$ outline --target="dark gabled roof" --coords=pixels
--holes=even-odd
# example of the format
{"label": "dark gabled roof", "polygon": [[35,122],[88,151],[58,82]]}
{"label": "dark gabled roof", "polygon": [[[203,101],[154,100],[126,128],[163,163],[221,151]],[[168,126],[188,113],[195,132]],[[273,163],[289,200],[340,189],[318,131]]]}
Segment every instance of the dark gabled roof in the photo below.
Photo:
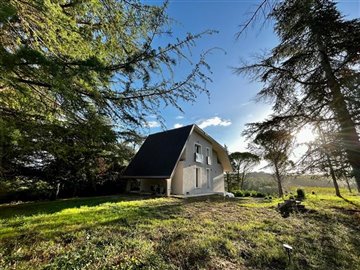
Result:
{"label": "dark gabled roof", "polygon": [[194,125],[189,125],[187,126],[149,135],[133,159],[125,170],[122,177],[127,178],[142,178],[140,177],[149,178],[170,178],[179,158]]}

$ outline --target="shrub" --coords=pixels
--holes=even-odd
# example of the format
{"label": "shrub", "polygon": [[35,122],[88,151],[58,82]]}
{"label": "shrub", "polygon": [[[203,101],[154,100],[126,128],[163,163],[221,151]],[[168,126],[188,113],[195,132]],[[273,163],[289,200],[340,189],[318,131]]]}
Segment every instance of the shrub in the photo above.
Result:
{"label": "shrub", "polygon": [[297,192],[296,198],[300,200],[306,199],[305,198],[305,191],[302,189],[298,188],[296,192]]}
{"label": "shrub", "polygon": [[257,193],[253,194],[253,197],[262,198],[266,197],[266,194],[265,194],[261,192],[255,192]]}
{"label": "shrub", "polygon": [[261,192],[254,191],[248,190],[233,190],[232,193],[233,193],[235,197],[255,197],[262,198],[266,196],[266,194]]}
{"label": "shrub", "polygon": [[235,197],[244,197],[244,195],[243,191],[239,190],[235,190],[231,193],[233,193]]}

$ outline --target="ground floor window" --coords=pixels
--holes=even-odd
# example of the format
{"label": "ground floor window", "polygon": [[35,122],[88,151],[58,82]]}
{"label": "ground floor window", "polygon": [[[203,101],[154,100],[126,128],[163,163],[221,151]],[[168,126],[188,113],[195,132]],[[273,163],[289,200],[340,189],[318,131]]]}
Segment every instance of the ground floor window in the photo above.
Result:
{"label": "ground floor window", "polygon": [[200,168],[195,168],[195,187],[198,188],[199,188],[200,184]]}
{"label": "ground floor window", "polygon": [[210,169],[206,169],[207,179],[207,188],[211,188],[211,181],[210,183],[211,178]]}

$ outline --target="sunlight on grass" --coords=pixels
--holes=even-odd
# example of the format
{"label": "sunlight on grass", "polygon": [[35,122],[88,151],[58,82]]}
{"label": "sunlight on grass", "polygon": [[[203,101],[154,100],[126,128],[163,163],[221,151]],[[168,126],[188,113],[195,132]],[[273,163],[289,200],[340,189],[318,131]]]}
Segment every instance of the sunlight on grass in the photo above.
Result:
{"label": "sunlight on grass", "polygon": [[178,200],[174,199],[169,199],[161,198],[157,199],[140,201],[127,201],[115,203],[106,203],[96,206],[91,207],[87,206],[83,206],[79,208],[72,208],[64,209],[56,213],[50,214],[39,214],[27,217],[16,217],[5,220],[3,219],[0,220],[0,239],[4,237],[12,237],[23,234],[27,231],[35,232],[47,237],[60,232],[67,232],[83,228],[93,227],[99,225],[117,221],[118,220],[126,220],[126,222],[130,222],[135,221],[141,218],[145,207],[147,211],[165,203],[170,205]]}
{"label": "sunlight on grass", "polygon": [[[360,197],[344,193],[345,200],[332,195],[332,190],[324,189],[306,190],[306,199],[304,203],[309,212],[304,214],[296,213],[285,219],[275,210],[280,199],[267,200],[254,198],[240,199],[226,199],[219,197],[185,200],[171,198],[137,199],[113,197],[94,198],[93,202],[87,197],[83,202],[79,199],[55,202],[41,203],[41,213],[35,210],[36,204],[17,205],[12,217],[10,211],[12,206],[0,206],[5,214],[0,214],[0,269],[141,269],[292,269],[356,269],[353,265],[360,265],[360,245],[358,238],[360,231],[360,209],[355,205],[360,202]],[[287,243],[294,247],[292,262],[289,266],[287,255],[283,248],[282,243]],[[29,209],[32,214],[26,213],[25,209]]]}

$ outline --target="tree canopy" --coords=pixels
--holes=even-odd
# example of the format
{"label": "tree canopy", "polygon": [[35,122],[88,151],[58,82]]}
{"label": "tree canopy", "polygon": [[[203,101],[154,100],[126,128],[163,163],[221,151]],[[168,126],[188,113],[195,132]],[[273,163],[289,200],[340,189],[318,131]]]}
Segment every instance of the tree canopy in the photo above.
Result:
{"label": "tree canopy", "polygon": [[290,159],[290,155],[293,148],[293,137],[289,131],[283,130],[269,130],[257,134],[253,141],[257,150],[262,157],[270,163],[269,166],[273,172],[278,185],[278,191],[279,197],[283,197],[283,183],[284,177],[289,173],[289,169],[294,165]]}
{"label": "tree canopy", "polygon": [[[42,111],[55,117],[80,118],[92,106],[100,113],[105,114],[117,121],[117,125],[124,126],[144,124],[146,114],[157,112],[160,101],[178,107],[178,99],[189,101],[194,100],[198,92],[207,92],[203,83],[209,79],[201,69],[208,68],[201,55],[198,63],[190,63],[185,50],[195,44],[194,40],[202,36],[189,34],[183,39],[176,39],[174,43],[156,47],[157,38],[170,33],[168,27],[169,19],[166,14],[166,3],[161,6],[151,6],[143,4],[139,1],[120,1],[114,0],[92,1],[68,1],[62,0],[52,1],[12,0],[2,2],[0,21],[0,61],[1,75],[0,79],[1,95],[0,107],[3,114],[12,115],[20,114],[37,115]],[[180,61],[188,61],[194,68],[183,78],[174,75],[175,68]]]}
{"label": "tree canopy", "polygon": [[258,155],[248,152],[234,152],[229,155],[233,168],[237,175],[238,188],[243,189],[244,183],[247,175],[254,167],[255,166],[260,163],[260,158]]}
{"label": "tree canopy", "polygon": [[[96,0],[0,0],[0,136],[1,154],[0,179],[14,181],[20,177],[45,180],[52,185],[75,190],[84,183],[94,187],[112,168],[114,172],[125,165],[133,153],[132,144],[142,140],[137,129],[146,126],[147,116],[156,115],[161,122],[160,105],[171,105],[181,110],[180,101],[194,101],[199,93],[209,94],[205,84],[210,80],[208,76],[209,68],[205,61],[206,52],[198,57],[198,62],[190,61],[191,49],[199,37],[214,32],[209,31],[180,38],[171,36],[171,19],[166,15],[167,2],[161,5],[147,5],[140,1]],[[186,67],[188,72],[177,72],[180,67]],[[171,42],[164,45],[163,39]]]}
{"label": "tree canopy", "polygon": [[275,22],[275,30],[281,42],[269,54],[260,56],[254,64],[245,63],[235,72],[247,74],[265,84],[258,95],[258,99],[273,100],[273,115],[264,122],[251,125],[254,133],[263,132],[272,128],[289,128],[298,129],[307,124],[315,123],[319,121],[334,121],[339,127],[340,144],[338,146],[344,150],[360,190],[360,161],[359,118],[360,113],[358,108],[359,100],[358,88],[360,79],[359,65],[360,43],[360,19],[345,20],[336,8],[335,2],[326,0],[291,0],[287,1],[277,1],[269,15]]}

